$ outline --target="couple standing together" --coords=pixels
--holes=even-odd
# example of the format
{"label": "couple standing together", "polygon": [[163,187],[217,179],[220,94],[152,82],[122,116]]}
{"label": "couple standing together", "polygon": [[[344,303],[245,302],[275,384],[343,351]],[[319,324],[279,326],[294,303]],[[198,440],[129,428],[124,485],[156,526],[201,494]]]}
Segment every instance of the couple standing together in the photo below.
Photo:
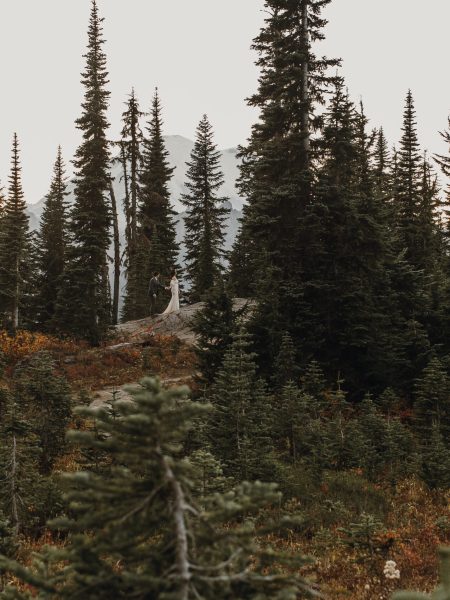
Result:
{"label": "couple standing together", "polygon": [[150,297],[150,301],[151,315],[153,316],[156,312],[156,306],[158,294],[160,290],[171,291],[171,299],[166,309],[162,314],[164,315],[180,311],[179,310],[179,286],[175,269],[171,273],[170,285],[167,287],[160,283],[159,278],[160,274],[159,272],[155,272],[149,283],[148,293]]}

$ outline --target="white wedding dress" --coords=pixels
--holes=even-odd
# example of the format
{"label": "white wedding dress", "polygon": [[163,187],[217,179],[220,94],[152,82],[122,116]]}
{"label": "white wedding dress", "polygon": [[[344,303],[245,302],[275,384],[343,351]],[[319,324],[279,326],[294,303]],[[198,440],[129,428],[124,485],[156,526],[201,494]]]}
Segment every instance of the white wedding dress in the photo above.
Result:
{"label": "white wedding dress", "polygon": [[180,307],[179,306],[179,284],[177,278],[173,277],[170,282],[170,288],[172,296],[170,301],[166,309],[162,314],[165,315],[172,313],[179,312]]}

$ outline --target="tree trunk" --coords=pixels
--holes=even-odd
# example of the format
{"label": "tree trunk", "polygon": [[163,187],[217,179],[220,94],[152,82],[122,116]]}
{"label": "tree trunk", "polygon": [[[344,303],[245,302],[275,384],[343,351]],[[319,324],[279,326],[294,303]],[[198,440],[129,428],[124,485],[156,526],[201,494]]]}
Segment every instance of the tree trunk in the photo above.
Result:
{"label": "tree trunk", "polygon": [[118,322],[119,301],[120,285],[120,243],[118,222],[117,205],[113,186],[111,181],[110,186],[110,192],[112,212],[113,230],[114,261],[114,272],[113,291],[112,314],[112,324],[117,326]]}

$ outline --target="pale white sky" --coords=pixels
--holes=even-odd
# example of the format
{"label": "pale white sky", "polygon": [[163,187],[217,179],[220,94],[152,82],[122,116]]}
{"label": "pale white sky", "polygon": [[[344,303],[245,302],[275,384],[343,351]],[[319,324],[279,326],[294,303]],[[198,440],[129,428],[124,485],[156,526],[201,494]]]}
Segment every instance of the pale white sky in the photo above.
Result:
{"label": "pale white sky", "polygon": [[[118,134],[123,103],[133,84],[143,109],[148,109],[154,87],[158,85],[164,106],[165,132],[193,138],[196,126],[203,113],[207,112],[215,128],[217,141],[222,148],[244,143],[257,114],[245,105],[244,99],[256,89],[258,73],[253,64],[255,57],[249,48],[263,21],[263,0],[99,0],[100,11],[105,18],[104,27],[110,77],[112,138]],[[0,0],[2,23],[0,43],[2,95],[0,114],[0,179],[5,186],[9,169],[10,145],[13,131],[17,131],[21,141],[24,185],[27,201],[36,202],[47,192],[57,145],[61,143],[66,162],[70,161],[80,138],[73,121],[79,116],[83,90],[79,83],[91,0]],[[404,99],[409,86],[415,95],[421,142],[432,151],[445,151],[437,132],[445,128],[450,105],[450,81],[448,77],[449,47],[447,29],[450,18],[450,2],[445,0],[335,0],[325,12],[330,21],[322,52],[343,58],[343,69],[352,97],[357,101],[362,94],[372,126],[383,124],[391,142],[399,138]]]}

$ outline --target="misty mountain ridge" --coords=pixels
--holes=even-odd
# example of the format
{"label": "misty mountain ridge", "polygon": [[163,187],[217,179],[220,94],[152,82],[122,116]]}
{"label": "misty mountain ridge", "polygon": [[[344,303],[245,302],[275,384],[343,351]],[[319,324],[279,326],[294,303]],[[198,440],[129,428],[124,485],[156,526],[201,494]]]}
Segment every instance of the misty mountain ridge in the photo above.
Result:
{"label": "misty mountain ridge", "polygon": [[[175,169],[169,187],[172,207],[180,216],[177,222],[177,237],[182,234],[182,224],[184,208],[181,202],[181,195],[186,192],[185,184],[187,169],[186,162],[190,161],[190,156],[194,146],[194,142],[182,136],[175,135],[164,137],[166,147],[169,154],[169,163]],[[232,230],[227,232],[227,240],[234,237],[238,219],[242,210],[243,200],[240,196],[236,186],[236,182],[239,175],[239,161],[236,148],[221,150],[220,165],[224,175],[224,183],[219,191],[220,195],[229,199],[232,211],[227,228]],[[123,208],[123,202],[125,194],[124,184],[122,180],[122,168],[120,163],[114,163],[111,170],[111,174],[114,179],[113,185],[118,205],[119,229],[122,237],[125,227],[125,216]],[[45,197],[34,204],[28,205],[28,212],[30,219],[30,228],[33,230],[38,228],[45,201]],[[68,184],[69,194],[67,198],[69,206],[74,202],[74,184],[72,180]]]}

